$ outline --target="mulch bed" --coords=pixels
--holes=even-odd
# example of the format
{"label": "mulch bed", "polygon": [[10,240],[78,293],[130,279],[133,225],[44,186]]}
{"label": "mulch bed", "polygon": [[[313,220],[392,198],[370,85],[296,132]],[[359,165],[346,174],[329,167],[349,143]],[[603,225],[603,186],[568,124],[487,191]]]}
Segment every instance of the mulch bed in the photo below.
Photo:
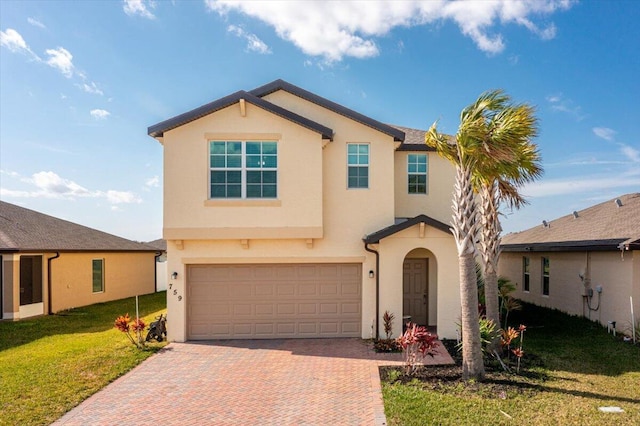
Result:
{"label": "mulch bed", "polygon": [[541,360],[534,354],[527,354],[523,357],[519,374],[506,372],[496,360],[491,359],[485,365],[486,374],[485,379],[481,382],[462,380],[462,357],[455,347],[455,341],[443,340],[442,343],[455,361],[454,365],[421,366],[411,375],[405,374],[403,367],[393,366],[380,367],[380,376],[382,381],[391,384],[397,383],[418,385],[425,389],[454,394],[504,399],[517,395],[531,395],[539,392],[542,384],[546,379],[544,374],[529,369],[533,367],[542,365]]}

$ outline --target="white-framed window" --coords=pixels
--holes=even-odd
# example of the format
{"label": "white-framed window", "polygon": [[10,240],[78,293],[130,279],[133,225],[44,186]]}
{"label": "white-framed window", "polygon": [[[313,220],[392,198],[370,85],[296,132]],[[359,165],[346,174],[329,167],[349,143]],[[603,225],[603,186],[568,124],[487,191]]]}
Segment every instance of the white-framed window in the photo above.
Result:
{"label": "white-framed window", "polygon": [[541,261],[542,273],[542,295],[547,296],[550,294],[550,265],[548,257],[542,257]]}
{"label": "white-framed window", "polygon": [[523,278],[523,291],[528,292],[530,291],[530,258],[526,256],[522,258]]}
{"label": "white-framed window", "polygon": [[278,144],[274,141],[209,141],[210,171],[210,183],[209,198],[214,199],[254,199],[277,198],[277,186]]}
{"label": "white-framed window", "polygon": [[93,293],[97,293],[104,292],[104,259],[92,259],[92,289]]}
{"label": "white-framed window", "polygon": [[409,154],[407,157],[408,185],[408,194],[427,194],[427,173],[428,167],[426,154]]}
{"label": "white-framed window", "polygon": [[349,143],[347,146],[347,152],[348,156],[347,160],[348,170],[348,189],[359,188],[369,188],[369,144],[357,143]]}

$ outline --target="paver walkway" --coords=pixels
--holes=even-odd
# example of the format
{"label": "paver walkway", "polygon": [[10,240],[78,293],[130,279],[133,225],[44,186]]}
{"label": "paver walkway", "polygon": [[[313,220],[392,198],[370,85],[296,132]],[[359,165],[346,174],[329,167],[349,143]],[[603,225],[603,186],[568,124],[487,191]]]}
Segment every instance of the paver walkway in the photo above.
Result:
{"label": "paver walkway", "polygon": [[[163,350],[85,401],[60,419],[54,425],[360,425],[386,425],[378,369],[380,365],[401,364],[401,354],[377,354],[371,348],[371,344],[359,339],[292,339],[286,340],[217,341],[200,343],[172,343]],[[433,358],[427,358],[429,363],[452,363],[451,358],[440,344],[441,353]]]}

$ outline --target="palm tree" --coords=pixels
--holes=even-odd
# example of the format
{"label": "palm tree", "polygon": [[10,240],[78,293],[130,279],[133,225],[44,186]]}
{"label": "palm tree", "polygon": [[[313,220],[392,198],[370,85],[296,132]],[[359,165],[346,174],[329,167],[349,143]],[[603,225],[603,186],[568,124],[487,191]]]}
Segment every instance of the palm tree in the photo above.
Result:
{"label": "palm tree", "polygon": [[[474,186],[480,197],[480,210],[479,249],[483,267],[486,315],[496,326],[500,325],[497,266],[500,254],[501,230],[499,211],[500,204],[504,202],[511,208],[519,208],[528,201],[517,191],[523,184],[533,181],[543,173],[540,163],[540,156],[536,145],[530,142],[538,133],[537,120],[532,107],[525,104],[515,105],[510,103],[510,98],[498,90],[489,93],[490,97],[502,97],[504,101],[497,110],[487,110],[485,116],[485,123],[480,131],[486,132],[482,138],[489,145],[507,147],[511,152],[509,160],[496,162],[489,157],[479,161],[473,176]],[[493,349],[497,349],[498,339],[495,340]]]}
{"label": "palm tree", "polygon": [[507,126],[514,118],[504,113],[511,108],[508,97],[500,90],[482,94],[475,102],[462,110],[460,117],[460,124],[454,141],[448,136],[437,131],[437,123],[433,124],[425,136],[425,143],[429,146],[434,147],[439,155],[449,160],[456,168],[456,176],[452,204],[452,231],[458,251],[461,301],[461,318],[463,349],[463,380],[471,379],[482,380],[485,374],[483,361],[478,316],[478,299],[475,269],[476,239],[480,227],[478,209],[474,188],[481,187],[476,182],[484,181],[478,178],[484,175],[494,188],[515,189],[519,177],[510,165],[514,164],[522,154],[513,143],[520,131],[520,127]]}

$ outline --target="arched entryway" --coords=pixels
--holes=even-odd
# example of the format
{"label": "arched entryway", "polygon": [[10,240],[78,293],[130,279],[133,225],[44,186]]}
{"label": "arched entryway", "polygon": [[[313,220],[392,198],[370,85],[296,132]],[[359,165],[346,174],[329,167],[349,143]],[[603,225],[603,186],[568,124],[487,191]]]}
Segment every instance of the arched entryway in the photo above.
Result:
{"label": "arched entryway", "polygon": [[402,285],[403,299],[403,322],[409,320],[420,325],[436,327],[437,317],[437,266],[435,257],[431,251],[423,248],[418,248],[409,252],[405,257],[403,263],[403,281]]}

